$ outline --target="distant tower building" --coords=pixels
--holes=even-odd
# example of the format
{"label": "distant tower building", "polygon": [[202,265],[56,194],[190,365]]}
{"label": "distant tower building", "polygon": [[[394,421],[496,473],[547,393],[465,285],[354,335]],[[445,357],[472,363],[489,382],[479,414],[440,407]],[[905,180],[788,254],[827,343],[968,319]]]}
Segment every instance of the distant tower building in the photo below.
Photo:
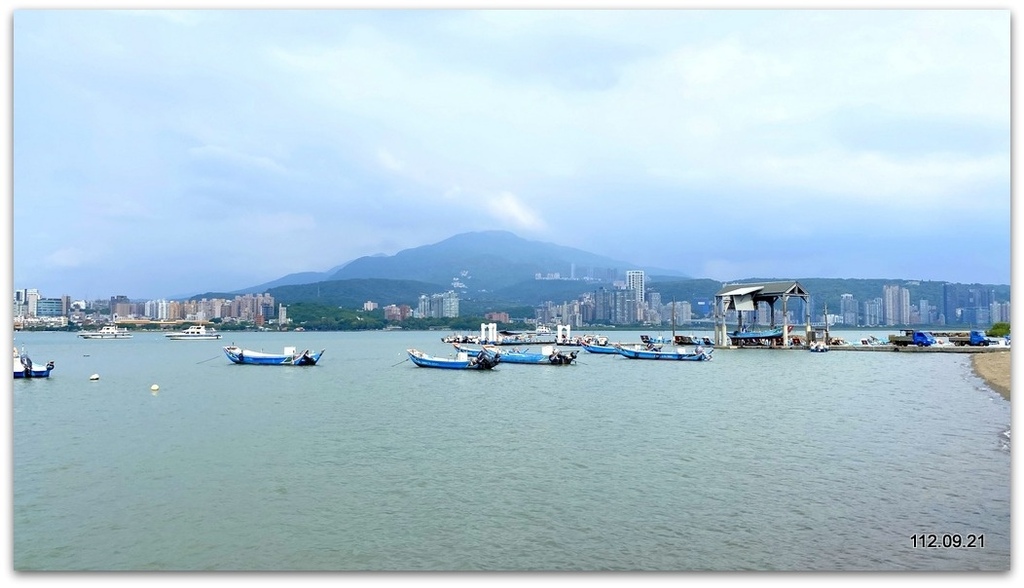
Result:
{"label": "distant tower building", "polygon": [[898,285],[885,285],[883,288],[883,318],[886,325],[903,325],[910,324],[911,319],[910,314],[910,291]]}
{"label": "distant tower building", "polygon": [[287,310],[285,305],[279,303],[278,311],[278,315],[277,322],[279,326],[279,329],[284,328],[287,324],[288,321],[287,316]]}
{"label": "distant tower building", "polygon": [[27,311],[27,316],[33,317],[38,316],[37,304],[41,297],[38,290],[33,288],[25,290],[25,303]]}
{"label": "distant tower building", "polygon": [[638,303],[645,303],[645,297],[644,293],[645,287],[645,278],[644,271],[640,270],[628,270],[626,277],[626,285],[627,289],[631,289],[636,291],[636,299]]}
{"label": "distant tower building", "polygon": [[931,324],[935,321],[933,319],[934,309],[927,299],[920,299],[918,307],[918,317],[921,324]]}
{"label": "distant tower building", "polygon": [[441,295],[442,301],[442,309],[441,316],[446,317],[457,318],[459,315],[459,297],[457,292],[453,291],[449,291]]}
{"label": "distant tower building", "polygon": [[873,326],[880,326],[882,323],[882,298],[876,298],[864,303],[864,326],[872,327]]}
{"label": "distant tower building", "polygon": [[857,301],[853,298],[853,294],[842,294],[840,300],[840,314],[844,325],[853,326],[858,324],[857,320],[858,316],[857,307]]}
{"label": "distant tower building", "polygon": [[764,325],[772,324],[771,307],[766,301],[758,301],[755,316],[755,324]]}

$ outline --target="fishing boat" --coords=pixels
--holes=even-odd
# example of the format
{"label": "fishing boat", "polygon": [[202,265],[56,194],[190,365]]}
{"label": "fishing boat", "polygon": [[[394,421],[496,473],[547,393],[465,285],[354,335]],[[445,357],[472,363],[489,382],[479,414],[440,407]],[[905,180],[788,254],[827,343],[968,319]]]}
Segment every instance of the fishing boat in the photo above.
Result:
{"label": "fishing boat", "polygon": [[700,345],[706,347],[714,347],[714,342],[712,338],[707,336],[701,336],[680,334],[678,335],[674,335],[673,342],[675,346]]}
{"label": "fishing boat", "polygon": [[640,345],[628,346],[618,345],[616,348],[618,353],[624,357],[631,359],[652,360],[689,361],[710,361],[712,358],[712,353],[700,347],[695,348],[694,352],[688,352],[683,348],[678,348],[674,351],[667,351],[647,349],[645,345]]}
{"label": "fishing boat", "polygon": [[171,340],[216,340],[221,338],[221,334],[212,329],[207,330],[206,325],[191,325],[183,331],[174,333],[169,333],[164,336]]}
{"label": "fishing boat", "polygon": [[222,349],[229,360],[236,364],[310,366],[316,365],[325,350],[313,354],[308,349],[298,354],[295,347],[285,347],[283,353],[278,354],[239,348],[235,346],[227,346]]}
{"label": "fishing boat", "polygon": [[484,370],[490,370],[501,361],[502,355],[495,353],[489,353],[485,350],[481,349],[479,353],[472,355],[463,351],[457,352],[455,358],[432,356],[417,349],[410,348],[406,350],[413,363],[419,367],[430,368]]}
{"label": "fishing boat", "polygon": [[607,337],[600,335],[587,335],[579,338],[579,345],[588,353],[617,355],[617,351],[614,343],[610,342]]}
{"label": "fishing boat", "polygon": [[566,353],[550,345],[543,346],[539,352],[531,352],[527,349],[521,350],[517,348],[499,350],[495,347],[486,347],[476,348],[457,343],[452,345],[458,350],[471,355],[475,354],[482,350],[500,356],[501,362],[506,363],[541,365],[570,365],[575,361],[578,351],[573,351]]}
{"label": "fishing boat", "polygon": [[[776,328],[758,331],[734,331],[727,336],[735,343],[747,342],[754,343],[766,340],[781,338],[783,334],[783,327],[776,327]],[[789,330],[792,331],[792,325],[790,325]]]}
{"label": "fishing boat", "polygon": [[580,344],[586,352],[598,354],[618,354],[618,351],[614,345],[608,344],[602,344],[595,342],[584,342]]}
{"label": "fishing boat", "polygon": [[50,361],[44,366],[40,366],[32,361],[28,355],[18,351],[17,347],[13,348],[13,376],[15,379],[24,378],[45,378],[49,377],[50,373],[54,368],[54,362]]}
{"label": "fishing boat", "polygon": [[106,325],[97,331],[83,332],[78,334],[78,337],[85,339],[129,339],[134,336],[127,328],[119,328],[115,325]]}

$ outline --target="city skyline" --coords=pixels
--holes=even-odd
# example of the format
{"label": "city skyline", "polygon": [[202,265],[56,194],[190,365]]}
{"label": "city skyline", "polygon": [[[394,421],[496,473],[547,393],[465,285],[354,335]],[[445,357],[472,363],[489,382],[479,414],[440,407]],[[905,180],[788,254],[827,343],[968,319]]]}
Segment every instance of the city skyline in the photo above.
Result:
{"label": "city skyline", "polygon": [[13,14],[13,287],[94,296],[164,297],[203,291],[236,291],[301,271],[323,271],[356,258],[430,244],[462,231],[500,229],[633,262],[726,282],[761,275],[915,279],[1004,284],[1010,283],[1010,12],[1006,10],[692,10],[644,11],[478,10],[130,11],[20,10]]}
{"label": "city skyline", "polygon": [[[920,296],[912,303],[910,289],[898,284],[881,285],[881,296],[869,296],[861,302],[851,293],[840,294],[838,308],[828,313],[827,304],[809,297],[808,302],[796,301],[805,316],[819,316],[830,324],[863,326],[991,324],[1010,321],[1010,301],[1001,299],[993,288],[980,288],[970,284],[943,283],[939,304]],[[604,319],[611,324],[665,324],[666,315],[676,322],[676,298],[669,303],[663,301],[660,291],[655,286],[647,287],[643,270],[629,270],[625,280],[605,285],[595,285],[596,290],[581,293],[574,299],[555,304],[550,301],[533,305],[538,322],[586,327],[595,319]],[[266,293],[247,293],[225,298],[215,296],[179,301],[163,299],[140,301],[121,295],[110,297],[105,313],[106,320],[202,320],[221,317],[246,318],[274,316],[274,297]],[[15,290],[15,325],[40,321],[52,327],[48,321],[58,317],[62,328],[72,319],[81,322],[94,305],[87,302],[82,305],[65,295],[60,298],[45,298],[35,289]],[[454,290],[418,296],[416,317],[459,317],[459,293]],[[404,320],[410,316],[399,309],[398,300],[371,299],[361,303],[363,311],[384,307],[385,320]],[[705,311],[697,316],[705,320],[710,314],[710,298],[698,296],[680,300],[680,324],[690,323],[692,303]],[[771,322],[770,307],[762,301],[750,313],[760,325]],[[403,303],[401,307],[411,312],[411,306]]]}

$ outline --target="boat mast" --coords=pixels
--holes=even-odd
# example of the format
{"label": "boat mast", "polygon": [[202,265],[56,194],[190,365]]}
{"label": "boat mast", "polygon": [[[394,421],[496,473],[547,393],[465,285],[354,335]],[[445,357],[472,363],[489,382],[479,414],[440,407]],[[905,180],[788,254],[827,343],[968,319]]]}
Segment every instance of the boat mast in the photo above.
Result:
{"label": "boat mast", "polygon": [[829,332],[828,328],[829,326],[828,322],[827,301],[824,305],[824,316],[823,314],[824,324],[825,344],[828,345],[829,343]]}
{"label": "boat mast", "polygon": [[675,342],[675,334],[676,336],[675,329],[675,298],[673,298],[672,307],[672,314],[671,312],[672,320],[672,337],[673,345]]}

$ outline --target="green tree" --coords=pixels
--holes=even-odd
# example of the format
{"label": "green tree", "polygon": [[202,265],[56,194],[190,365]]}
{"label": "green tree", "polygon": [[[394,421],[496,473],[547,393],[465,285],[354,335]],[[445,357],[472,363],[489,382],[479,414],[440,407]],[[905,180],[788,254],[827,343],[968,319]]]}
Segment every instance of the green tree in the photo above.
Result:
{"label": "green tree", "polygon": [[992,337],[1002,337],[1010,334],[1010,323],[1006,322],[997,322],[992,325],[990,329],[986,331],[986,335]]}

